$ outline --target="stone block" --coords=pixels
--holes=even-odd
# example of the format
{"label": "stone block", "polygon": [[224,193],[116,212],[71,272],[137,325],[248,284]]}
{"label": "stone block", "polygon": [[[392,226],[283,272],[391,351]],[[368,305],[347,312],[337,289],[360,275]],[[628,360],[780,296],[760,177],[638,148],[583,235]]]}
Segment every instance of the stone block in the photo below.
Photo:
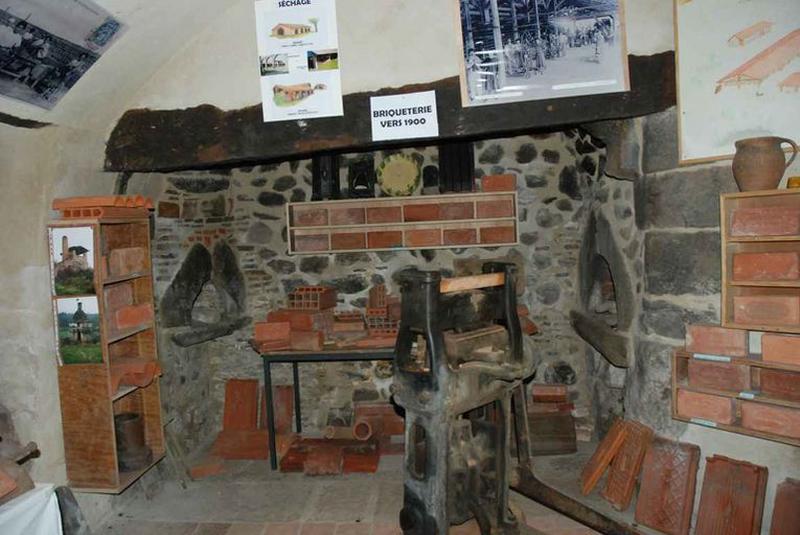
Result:
{"label": "stone block", "polygon": [[753,296],[733,296],[733,314],[735,323],[748,324],[755,326],[796,325],[800,324],[800,296],[778,296],[757,295]]}
{"label": "stone block", "polygon": [[365,208],[331,208],[329,211],[330,224],[335,226],[348,225],[357,225],[364,224],[366,221]]}
{"label": "stone block", "polygon": [[440,229],[419,229],[415,230],[406,230],[404,243],[406,247],[419,247],[436,246],[441,245],[442,240],[441,231]]}
{"label": "stone block", "polygon": [[644,116],[642,123],[642,167],[644,173],[650,173],[677,168],[680,160],[678,141],[677,108],[673,107],[665,111]]}
{"label": "stone block", "polygon": [[682,339],[686,336],[686,324],[715,322],[719,320],[718,313],[712,309],[701,310],[677,305],[667,301],[643,298],[642,303],[642,311],[640,315],[640,324],[645,334],[654,334],[669,338]]}
{"label": "stone block", "polygon": [[284,341],[290,339],[291,325],[289,322],[256,322],[254,325],[254,338],[256,342]]}
{"label": "stone block", "polygon": [[470,219],[474,218],[474,207],[472,202],[449,202],[440,204],[440,214],[442,220],[457,220]]}
{"label": "stone block", "polygon": [[746,401],[741,402],[741,418],[742,426],[748,429],[796,439],[800,439],[800,410],[791,408]]}
{"label": "stone block", "polygon": [[309,252],[328,251],[329,239],[328,234],[299,235],[294,234],[292,238],[295,250],[299,252]]}
{"label": "stone block", "polygon": [[675,295],[686,294],[707,295],[718,294],[720,290],[720,240],[718,232],[704,231],[689,233],[676,233],[664,231],[652,231],[647,233],[645,240],[645,279],[647,292],[657,295],[671,294]]}
{"label": "stone block", "polygon": [[443,232],[443,241],[445,245],[471,245],[477,243],[477,231],[474,229],[445,229]]}
{"label": "stone block", "polygon": [[761,339],[762,355],[762,359],[765,361],[800,366],[800,336],[793,336],[770,333],[764,333]]}
{"label": "stone block", "polygon": [[301,207],[295,207],[291,209],[292,225],[297,227],[320,226],[324,226],[328,225],[328,211],[323,208]]}
{"label": "stone block", "polygon": [[794,401],[800,401],[800,372],[795,372],[764,368],[759,371],[759,388],[762,394],[771,398]]}
{"label": "stone block", "polygon": [[488,175],[481,178],[481,190],[485,192],[516,191],[516,175],[512,174],[503,174],[501,175]]}
{"label": "stone block", "polygon": [[404,221],[408,222],[431,221],[435,221],[440,219],[440,206],[437,204],[410,204],[403,207],[403,213]]}
{"label": "stone block", "polygon": [[290,334],[290,346],[293,351],[321,351],[324,343],[324,337],[323,333],[319,331],[305,332],[295,331]]}
{"label": "stone block", "polygon": [[514,243],[516,240],[516,232],[514,226],[495,226],[491,227],[482,227],[480,230],[480,243],[483,244],[506,243]]}
{"label": "stone block", "polygon": [[147,268],[147,253],[144,247],[132,247],[128,248],[122,248],[112,249],[108,255],[108,262],[109,274],[112,276],[118,276],[145,271]]}
{"label": "stone block", "polygon": [[731,424],[735,421],[734,412],[734,400],[726,397],[700,393],[679,389],[677,393],[677,413],[681,416],[687,418],[696,418],[710,421],[722,424]]}
{"label": "stone block", "polygon": [[686,350],[693,353],[698,353],[739,357],[747,357],[748,348],[747,331],[740,329],[733,329],[712,325],[688,325],[686,331]]}
{"label": "stone block", "polygon": [[477,218],[482,219],[489,219],[513,217],[514,211],[513,201],[510,199],[504,199],[498,200],[477,201]]}
{"label": "stone block", "polygon": [[347,233],[345,232],[338,232],[331,234],[331,250],[348,250],[365,249],[367,244],[366,241],[366,234],[362,232]]}
{"label": "stone block", "polygon": [[707,458],[695,529],[695,535],[754,535],[760,533],[768,470],[764,467],[718,455]]}
{"label": "stone block", "polygon": [[746,366],[728,363],[709,362],[690,358],[688,362],[688,383],[690,387],[694,387],[728,391],[738,391],[750,390],[751,386],[750,377],[750,369]]}
{"label": "stone block", "polygon": [[223,430],[255,430],[257,426],[259,391],[258,381],[254,379],[230,379],[226,381],[223,420]]}
{"label": "stone block", "polygon": [[739,253],[733,255],[733,280],[740,281],[777,281],[796,280],[800,279],[800,252],[776,252],[774,253]]}
{"label": "stone block", "polygon": [[367,207],[366,214],[367,223],[371,224],[390,223],[397,223],[402,222],[403,218],[402,213],[402,208],[398,206],[381,206],[377,207]]}
{"label": "stone block", "polygon": [[143,304],[126,306],[118,309],[114,312],[114,324],[117,330],[121,331],[132,328],[139,327],[152,322],[153,318],[153,307],[148,303]]}
{"label": "stone block", "polygon": [[732,211],[730,231],[731,236],[777,236],[800,235],[800,210],[796,208],[772,206],[773,207],[749,208],[739,208]]}
{"label": "stone block", "polygon": [[603,141],[606,146],[606,156],[607,160],[605,170],[607,175],[616,178],[628,180],[633,180],[642,176],[642,160],[641,156],[642,132],[642,118],[637,118],[619,120],[603,121],[582,125],[593,136]]}
{"label": "stone block", "polygon": [[403,238],[402,231],[373,231],[367,233],[367,240],[368,248],[373,249],[386,249],[399,247],[403,247]]}

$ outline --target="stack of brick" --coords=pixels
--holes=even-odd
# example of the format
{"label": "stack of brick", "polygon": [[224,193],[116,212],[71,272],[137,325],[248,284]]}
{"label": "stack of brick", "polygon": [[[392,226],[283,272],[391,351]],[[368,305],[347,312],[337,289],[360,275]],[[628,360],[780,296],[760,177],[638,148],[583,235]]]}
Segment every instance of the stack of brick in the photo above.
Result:
{"label": "stack of brick", "polygon": [[572,413],[574,406],[569,400],[568,391],[566,385],[549,384],[532,384],[531,389],[531,399],[528,405],[529,412],[528,416],[532,455],[536,456],[553,455],[573,453],[577,450],[575,422]]}
{"label": "stack of brick", "polygon": [[394,346],[397,336],[401,310],[399,297],[388,295],[385,284],[377,284],[370,289],[366,313],[366,326],[368,336],[355,342],[354,346],[362,348],[383,347]]}
{"label": "stack of brick", "polygon": [[84,196],[53,199],[52,208],[61,212],[63,218],[67,219],[88,218],[112,218],[147,217],[153,208],[152,200],[140,195],[111,195],[107,196]]}
{"label": "stack of brick", "polygon": [[322,349],[325,339],[334,331],[334,315],[333,311],[337,301],[336,289],[324,286],[302,286],[289,293],[287,307],[269,312],[266,321],[255,323],[255,344],[261,352],[286,350],[305,351],[318,351]]}

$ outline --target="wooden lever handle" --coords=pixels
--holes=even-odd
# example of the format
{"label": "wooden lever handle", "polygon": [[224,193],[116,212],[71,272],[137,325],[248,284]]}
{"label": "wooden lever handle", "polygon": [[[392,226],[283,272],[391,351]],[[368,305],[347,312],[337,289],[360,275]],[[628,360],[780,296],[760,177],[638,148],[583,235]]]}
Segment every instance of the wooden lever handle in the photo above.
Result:
{"label": "wooden lever handle", "polygon": [[505,273],[490,273],[488,274],[442,279],[440,283],[440,293],[450,293],[496,286],[501,286],[505,284]]}

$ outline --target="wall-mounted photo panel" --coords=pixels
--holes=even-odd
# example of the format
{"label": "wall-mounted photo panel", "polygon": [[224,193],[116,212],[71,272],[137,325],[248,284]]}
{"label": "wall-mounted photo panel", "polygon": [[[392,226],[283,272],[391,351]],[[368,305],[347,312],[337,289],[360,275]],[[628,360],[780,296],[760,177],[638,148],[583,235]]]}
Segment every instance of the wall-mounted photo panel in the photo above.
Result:
{"label": "wall-mounted photo panel", "polygon": [[94,231],[92,226],[81,226],[77,227],[50,227],[50,242],[51,262],[54,285],[54,292],[56,296],[69,296],[95,294],[94,279]]}
{"label": "wall-mounted photo panel", "polygon": [[98,301],[96,297],[89,296],[77,298],[56,298],[56,322],[58,350],[61,361],[65,364],[101,363],[103,359],[102,354]]}

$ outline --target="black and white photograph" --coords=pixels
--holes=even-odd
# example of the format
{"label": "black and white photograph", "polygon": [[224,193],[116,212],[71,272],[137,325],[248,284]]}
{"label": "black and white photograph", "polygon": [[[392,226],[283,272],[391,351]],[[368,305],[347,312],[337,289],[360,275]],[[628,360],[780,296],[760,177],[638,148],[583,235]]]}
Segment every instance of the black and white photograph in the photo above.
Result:
{"label": "black and white photograph", "polygon": [[122,32],[124,26],[103,8],[88,0],[57,1],[47,0],[6,0],[0,7],[0,94],[50,110],[67,93],[118,37]]}
{"label": "black and white photograph", "polygon": [[629,89],[623,0],[457,0],[460,6],[460,24],[463,61],[461,72],[462,104],[466,106],[530,100],[536,100],[625,91]]}
{"label": "black and white photograph", "polygon": [[289,63],[288,54],[270,54],[259,57],[260,71],[261,76],[267,76],[281,74],[287,74],[289,71]]}

